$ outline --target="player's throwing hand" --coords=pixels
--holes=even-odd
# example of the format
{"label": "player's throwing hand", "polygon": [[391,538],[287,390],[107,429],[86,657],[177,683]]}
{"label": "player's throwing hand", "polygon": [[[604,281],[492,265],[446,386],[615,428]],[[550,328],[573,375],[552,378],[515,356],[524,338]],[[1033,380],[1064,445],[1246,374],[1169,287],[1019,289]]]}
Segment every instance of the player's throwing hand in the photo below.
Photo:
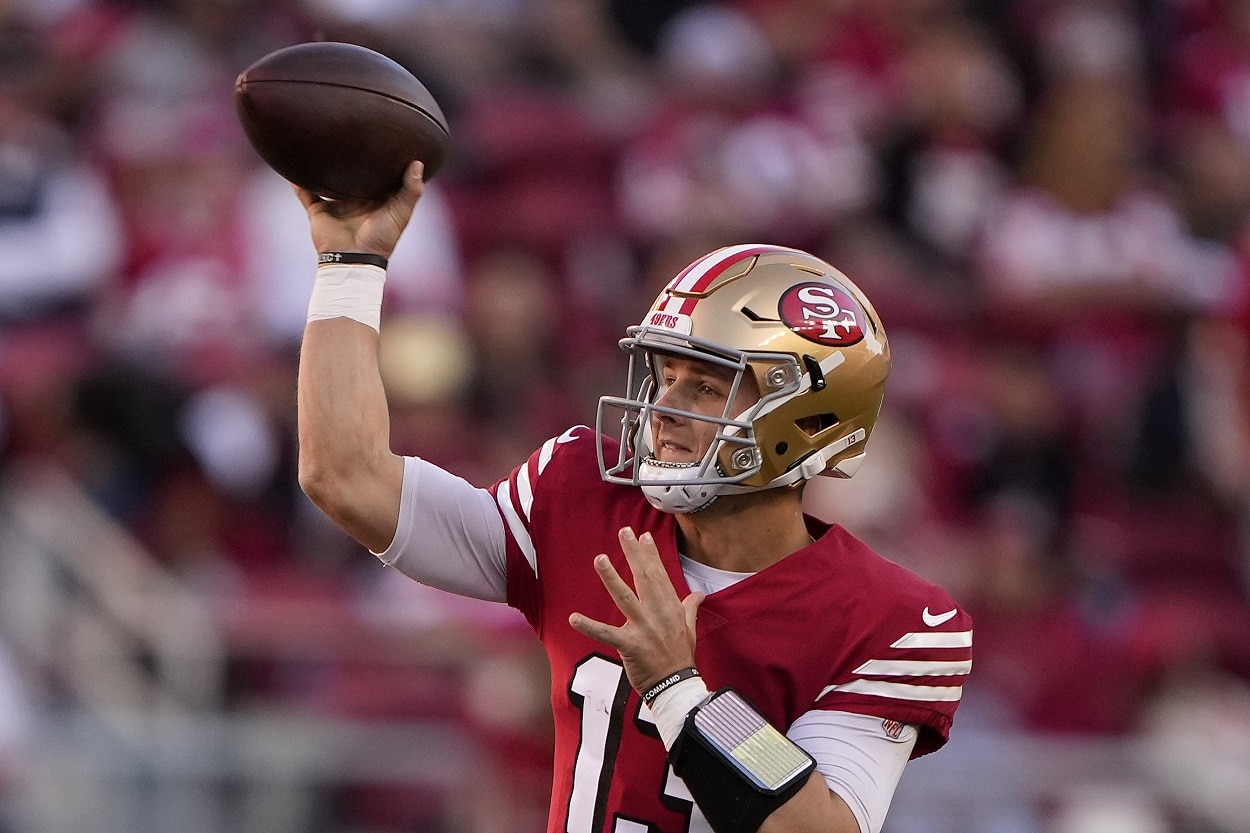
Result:
{"label": "player's throwing hand", "polygon": [[569,618],[570,625],[580,633],[609,645],[618,651],[631,685],[639,694],[674,671],[694,665],[697,610],[705,595],[693,591],[684,600],[680,599],[661,561],[658,550],[650,533],[645,531],[639,538],[630,527],[624,527],[617,534],[634,580],[634,589],[621,577],[606,554],[596,556],[594,564],[601,580],[627,621],[618,628],[574,612]]}
{"label": "player's throwing hand", "polygon": [[422,162],[413,161],[406,172],[401,190],[382,203],[356,200],[325,200],[312,192],[297,186],[292,186],[309,216],[313,241],[318,252],[334,251],[368,253],[389,257],[394,249],[424,189]]}

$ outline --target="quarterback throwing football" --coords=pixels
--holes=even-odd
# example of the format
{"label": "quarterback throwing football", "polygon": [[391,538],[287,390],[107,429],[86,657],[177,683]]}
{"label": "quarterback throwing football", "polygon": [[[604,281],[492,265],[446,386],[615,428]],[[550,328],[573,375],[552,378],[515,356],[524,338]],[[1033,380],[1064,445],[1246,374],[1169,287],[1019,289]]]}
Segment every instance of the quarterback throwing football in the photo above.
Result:
{"label": "quarterback throwing football", "polygon": [[422,191],[420,164],[413,163],[400,193],[382,205],[330,203],[300,190],[320,259],[302,351],[299,381],[300,481],[306,492],[330,517],[386,563],[430,586],[511,605],[523,613],[544,645],[551,664],[557,755],[548,833],[741,833],[793,831],[877,833],[905,764],[945,743],[971,661],[971,620],[945,592],[872,552],[845,530],[803,515],[801,497],[805,482],[821,473],[849,478],[860,464],[880,408],[890,360],[885,330],[865,295],[834,267],[802,251],[766,245],[733,246],[705,255],[674,278],[621,344],[630,357],[625,395],[601,398],[596,428],[577,426],[546,442],[507,478],[483,490],[418,458],[393,455],[376,349],[386,263]]}

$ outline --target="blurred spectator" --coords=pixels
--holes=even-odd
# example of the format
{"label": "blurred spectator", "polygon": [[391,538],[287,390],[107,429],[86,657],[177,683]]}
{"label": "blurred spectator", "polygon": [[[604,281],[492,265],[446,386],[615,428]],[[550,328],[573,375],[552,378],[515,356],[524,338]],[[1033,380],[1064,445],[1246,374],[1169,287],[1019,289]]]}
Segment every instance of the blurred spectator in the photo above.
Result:
{"label": "blurred spectator", "polygon": [[402,316],[396,318],[381,339],[379,362],[392,413],[392,443],[396,449],[408,449],[442,465],[463,466],[465,471],[472,471],[480,462],[479,425],[470,403],[471,384],[478,370],[471,337],[460,320],[430,316]]}
{"label": "blurred spectator", "polygon": [[1054,85],[1040,110],[1032,116],[1022,152],[1019,183],[994,210],[984,231],[981,271],[996,304],[1029,318],[1065,324],[1110,312],[1171,312],[1209,305],[1219,299],[1229,277],[1217,271],[1197,269],[1193,245],[1180,218],[1146,165],[1147,113],[1135,80],[1083,80]]}
{"label": "blurred spectator", "polygon": [[838,218],[863,208],[872,195],[874,172],[867,152],[856,133],[809,119],[780,89],[780,59],[757,22],[730,6],[710,4],[689,9],[669,21],[661,37],[658,60],[663,72],[661,106],[623,151],[618,178],[618,199],[623,221],[638,238],[649,245],[681,235],[710,235],[808,246]]}
{"label": "blurred spectator", "polygon": [[464,173],[449,189],[456,228],[470,258],[499,247],[523,247],[554,265],[562,261],[581,238],[612,232],[616,225],[610,190],[612,163],[611,146],[607,133],[573,102],[555,90],[507,82],[484,93],[467,106],[456,129],[465,131],[459,154]]}
{"label": "blurred spectator", "polygon": [[297,37],[288,2],[261,2],[257,0],[161,0],[157,2],[121,5],[122,23],[100,61],[99,70],[106,81],[105,95],[162,106],[174,106],[183,102],[216,98],[229,88],[239,72],[257,58]]}
{"label": "blurred spectator", "polygon": [[71,377],[73,386],[71,402],[78,458],[71,469],[81,484],[104,509],[124,523],[134,523],[162,479],[189,455],[178,428],[179,414],[186,400],[186,390],[172,378],[153,373],[149,367],[103,358]]}
{"label": "blurred spectator", "polygon": [[100,145],[109,162],[126,230],[126,257],[121,278],[110,285],[99,307],[100,336],[133,359],[201,383],[215,380],[259,352],[264,343],[264,332],[251,287],[245,284],[236,209],[246,170],[241,131],[231,113],[216,102],[188,100],[173,107],[142,99],[121,99],[110,103],[100,128]]}
{"label": "blurred spectator", "polygon": [[[559,89],[608,137],[628,136],[652,106],[653,84],[653,67],[625,42],[629,31],[614,27],[607,3],[581,0],[536,0],[529,15],[526,42],[520,46],[519,62],[525,74],[541,86]],[[615,3],[616,23],[623,24],[618,15],[628,9],[665,8],[665,13],[675,9],[678,3]]]}
{"label": "blurred spectator", "polygon": [[1188,233],[1180,215],[1148,168],[1142,138],[1148,126],[1143,101],[1132,81],[1082,80],[1065,82],[1051,89],[1042,109],[1033,115],[1023,150],[1019,182],[992,211],[982,237],[979,272],[986,285],[993,320],[1005,330],[1012,328],[1044,350],[1057,378],[1063,381],[1063,396],[1075,408],[1091,452],[1100,456],[1117,447],[1124,414],[1130,412],[1151,368],[1157,365],[1159,336],[1174,329],[1178,319],[1219,304],[1229,285],[1228,258],[1211,257]]}
{"label": "blurred spectator", "polygon": [[102,176],[82,156],[69,137],[22,96],[0,86],[0,320],[29,319],[89,304],[94,293],[119,270],[122,254],[121,231],[118,212]]}
{"label": "blurred spectator", "polygon": [[1139,627],[1139,608],[1130,591],[1112,574],[1075,575],[1049,545],[1051,531],[1034,506],[1003,500],[986,511],[971,529],[963,555],[973,560],[972,581],[963,596],[978,623],[978,690],[993,696],[995,709],[1007,725],[1018,725],[1032,731],[1112,734],[1129,732],[1135,725],[1154,671],[1147,654],[1135,649]]}
{"label": "blurred spectator", "polygon": [[1219,122],[1236,138],[1244,152],[1250,152],[1250,120],[1246,106],[1250,103],[1250,9],[1240,0],[1205,0],[1190,4],[1181,4],[1178,23],[1179,37],[1174,39],[1168,58],[1169,70],[1164,90],[1166,94],[1169,115],[1175,128],[1183,132],[1190,123],[1211,120]]}
{"label": "blurred spectator", "polygon": [[1066,520],[1070,515],[1075,484],[1075,464],[1069,452],[1076,440],[1068,412],[1056,388],[1035,355],[1015,344],[992,345],[984,380],[985,429],[979,444],[979,453],[966,476],[966,505],[974,516],[980,512],[994,513],[1001,504],[1028,515],[1037,538],[1034,548],[1055,558],[1065,545]]}
{"label": "blurred spectator", "polygon": [[1051,814],[1053,821],[1049,829],[1055,833],[1167,833],[1171,829],[1165,809],[1144,789],[1127,786],[1094,788],[1078,787],[1060,799]]}
{"label": "blurred spectator", "polygon": [[15,822],[17,814],[11,804],[10,796],[23,777],[23,769],[29,750],[25,747],[32,741],[35,712],[28,697],[26,681],[22,679],[22,669],[6,643],[0,641],[0,830],[7,832],[18,829]]}
{"label": "blurred spectator", "polygon": [[1009,181],[1009,173],[1001,159],[1021,104],[1021,92],[1005,61],[985,33],[958,19],[943,20],[918,32],[902,60],[907,95],[899,109],[898,124],[885,149],[883,162],[888,185],[883,211],[896,227],[906,230],[913,241],[925,248],[925,254],[965,266],[990,210]]}
{"label": "blurred spectator", "polygon": [[1152,698],[1143,723],[1143,748],[1149,769],[1162,785],[1162,795],[1180,812],[1183,828],[1235,833],[1245,832],[1250,814],[1250,753],[1250,685],[1202,658],[1179,664]]}
{"label": "blurred spectator", "polygon": [[[1235,242],[1250,215],[1250,156],[1227,127],[1218,121],[1204,119],[1190,122],[1179,128],[1170,136],[1178,207],[1183,214],[1188,228],[1199,240],[1228,245]],[[1227,250],[1218,244],[1204,247],[1211,257],[1228,256]]]}
{"label": "blurred spectator", "polygon": [[50,460],[69,467],[83,476],[88,473],[81,461],[87,451],[76,440],[77,417],[75,413],[74,398],[79,381],[91,372],[96,358],[85,329],[70,322],[49,322],[0,329],[0,400],[3,404],[5,421],[2,460]]}
{"label": "blurred spectator", "polygon": [[1041,12],[1037,17],[1034,35],[1044,77],[1048,82],[1061,84],[1078,79],[1105,80],[1146,78],[1147,63],[1146,46],[1143,29],[1152,22],[1146,15],[1136,20],[1127,5],[1116,0],[1076,0],[1076,2],[1038,3]]}
{"label": "blurred spectator", "polygon": [[469,285],[469,304],[466,321],[474,343],[476,358],[472,395],[477,418],[496,435],[513,435],[539,441],[560,432],[554,426],[567,419],[569,409],[568,394],[553,371],[560,361],[561,337],[569,327],[568,318],[577,311],[572,305],[560,303],[553,276],[541,261],[521,251],[501,251],[481,258],[473,267]]}

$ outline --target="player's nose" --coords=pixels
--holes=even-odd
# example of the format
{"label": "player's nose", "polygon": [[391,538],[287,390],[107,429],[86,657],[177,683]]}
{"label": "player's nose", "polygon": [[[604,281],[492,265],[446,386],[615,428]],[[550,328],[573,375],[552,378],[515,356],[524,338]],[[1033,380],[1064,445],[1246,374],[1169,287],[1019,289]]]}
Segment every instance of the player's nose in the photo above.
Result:
{"label": "player's nose", "polygon": [[[661,391],[654,404],[664,408],[686,410],[678,385],[671,385]],[[670,422],[677,419],[676,415],[663,411],[652,411],[659,418]]]}

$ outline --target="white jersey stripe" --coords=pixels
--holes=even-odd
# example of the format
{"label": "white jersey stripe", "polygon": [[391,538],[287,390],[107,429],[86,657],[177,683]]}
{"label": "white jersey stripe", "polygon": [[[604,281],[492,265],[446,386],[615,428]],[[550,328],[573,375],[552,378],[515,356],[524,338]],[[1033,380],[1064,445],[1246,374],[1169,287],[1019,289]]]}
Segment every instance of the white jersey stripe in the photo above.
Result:
{"label": "white jersey stripe", "polygon": [[509,482],[505,480],[500,483],[497,492],[496,502],[513,537],[534,574],[537,578],[536,555],[530,535],[523,522],[512,503]]}
{"label": "white jersey stripe", "polygon": [[888,660],[875,659],[866,662],[852,673],[863,675],[890,676],[913,676],[917,677],[936,676],[956,676],[970,673],[972,664],[971,660],[959,661]]}
{"label": "white jersey stripe", "polygon": [[846,683],[825,687],[818,696],[817,700],[832,692],[852,693],[915,701],[957,701],[961,699],[962,686],[954,686],[944,687],[858,679]]}
{"label": "white jersey stripe", "polygon": [[647,833],[651,828],[644,824],[620,817],[616,817],[613,828],[613,833]]}
{"label": "white jersey stripe", "polygon": [[531,521],[531,511],[534,498],[529,475],[529,460],[519,467],[517,481],[517,495],[520,505],[522,514],[526,522]]}
{"label": "white jersey stripe", "polygon": [[557,438],[551,438],[544,443],[539,452],[538,470],[538,474],[541,475],[549,463],[554,452]]}
{"label": "white jersey stripe", "polygon": [[889,647],[895,648],[967,648],[972,646],[972,631],[962,631],[958,632],[919,632],[906,634]]}

